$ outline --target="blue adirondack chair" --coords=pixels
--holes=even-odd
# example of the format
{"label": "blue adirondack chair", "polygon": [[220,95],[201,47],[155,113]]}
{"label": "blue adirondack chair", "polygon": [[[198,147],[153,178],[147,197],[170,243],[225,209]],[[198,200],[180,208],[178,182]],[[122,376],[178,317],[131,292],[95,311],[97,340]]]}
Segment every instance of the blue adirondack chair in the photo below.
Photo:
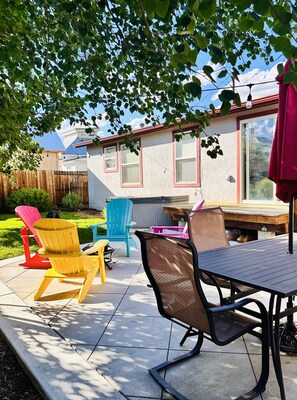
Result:
{"label": "blue adirondack chair", "polygon": [[[89,228],[91,228],[93,233],[93,241],[95,242],[101,239],[107,239],[111,242],[126,242],[126,253],[128,258],[130,255],[130,246],[137,248],[137,245],[135,241],[129,233],[132,226],[136,224],[136,222],[131,221],[132,211],[133,205],[132,201],[127,198],[116,198],[118,199],[113,199],[108,202],[106,208],[106,222],[97,224],[90,225]],[[106,225],[106,235],[98,235],[98,227],[102,227]]]}

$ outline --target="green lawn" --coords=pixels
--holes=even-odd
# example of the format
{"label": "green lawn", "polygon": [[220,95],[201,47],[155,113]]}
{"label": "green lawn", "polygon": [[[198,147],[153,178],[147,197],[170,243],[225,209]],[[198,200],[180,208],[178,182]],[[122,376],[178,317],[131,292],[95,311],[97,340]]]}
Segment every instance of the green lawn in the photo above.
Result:
{"label": "green lawn", "polygon": [[[19,256],[24,254],[20,233],[20,229],[24,227],[23,222],[14,214],[0,214],[0,260],[12,257]],[[103,222],[103,219],[79,215],[78,215],[73,212],[61,212],[59,217],[77,224],[80,243],[87,243],[92,241],[92,232],[88,227],[90,224]],[[32,246],[29,248],[33,251],[37,251],[38,247],[32,239]],[[47,213],[41,213],[44,218]]]}

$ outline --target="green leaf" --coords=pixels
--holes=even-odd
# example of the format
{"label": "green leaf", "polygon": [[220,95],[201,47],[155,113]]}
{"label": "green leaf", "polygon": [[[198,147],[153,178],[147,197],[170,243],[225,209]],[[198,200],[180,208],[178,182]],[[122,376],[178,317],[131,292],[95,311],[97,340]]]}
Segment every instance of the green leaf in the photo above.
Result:
{"label": "green leaf", "polygon": [[232,90],[221,90],[223,91],[219,94],[219,98],[222,100],[220,101],[231,101],[235,99],[236,97],[236,93]]}
{"label": "green leaf", "polygon": [[190,50],[188,54],[188,58],[193,66],[196,65],[197,58],[198,52],[197,50]]}
{"label": "green leaf", "polygon": [[291,20],[292,16],[292,14],[288,12],[285,8],[280,5],[272,5],[274,6],[270,6],[270,13],[273,18],[275,21],[279,21],[284,25],[289,24]]}
{"label": "green leaf", "polygon": [[275,33],[279,35],[283,35],[290,34],[291,30],[291,27],[289,23],[288,24],[284,24],[281,22],[276,22],[272,27],[272,28]]}
{"label": "green leaf", "polygon": [[143,7],[147,14],[151,14],[156,11],[157,5],[157,1],[155,0],[143,0]]}
{"label": "green leaf", "polygon": [[231,103],[226,101],[223,101],[220,109],[222,117],[223,116],[224,116],[228,114],[230,110],[231,106]]}
{"label": "green leaf", "polygon": [[229,72],[225,69],[221,71],[220,72],[218,75],[218,77],[219,79],[225,77],[228,73]]}
{"label": "green leaf", "polygon": [[191,17],[189,15],[185,14],[181,15],[181,17],[177,19],[177,26],[180,27],[186,27],[190,24],[191,20]]}
{"label": "green leaf", "polygon": [[185,42],[181,42],[183,43],[179,43],[174,46],[174,47],[178,54],[179,53],[183,53],[185,50]]}
{"label": "green leaf", "polygon": [[188,56],[190,49],[189,45],[187,41],[185,41],[183,42],[184,46],[184,49],[183,54],[186,56]]}
{"label": "green leaf", "polygon": [[283,63],[279,63],[277,66],[277,70],[279,75],[283,74],[284,70],[284,66]]}
{"label": "green leaf", "polygon": [[189,8],[192,12],[196,12],[198,9],[200,2],[200,0],[189,0],[188,3]]}
{"label": "green leaf", "polygon": [[269,9],[270,5],[268,0],[258,0],[254,1],[254,11],[259,14],[263,16],[268,14],[269,13]]}
{"label": "green leaf", "polygon": [[287,84],[293,83],[296,84],[297,82],[297,73],[295,72],[289,71],[288,70],[284,76],[284,83]]}
{"label": "green leaf", "polygon": [[214,69],[209,65],[204,65],[206,66],[202,66],[204,67],[202,68],[204,72],[214,83],[215,80],[214,79],[211,75],[214,71]]}
{"label": "green leaf", "polygon": [[249,16],[242,16],[239,18],[238,25],[239,29],[244,32],[245,32],[249,31],[252,27],[255,21]]}
{"label": "green leaf", "polygon": [[203,19],[208,20],[210,19],[215,12],[216,10],[216,0],[201,0],[199,5],[198,12],[198,13]]}
{"label": "green leaf", "polygon": [[158,0],[157,3],[156,10],[157,16],[158,14],[161,18],[165,18],[166,15],[169,7],[170,1],[171,0]]}
{"label": "green leaf", "polygon": [[202,49],[206,48],[208,43],[205,37],[201,35],[197,34],[195,37],[196,42],[201,49]]}
{"label": "green leaf", "polygon": [[76,4],[73,2],[68,2],[66,3],[65,3],[62,5],[65,10],[69,13],[73,12],[76,8]]}
{"label": "green leaf", "polygon": [[200,98],[201,96],[201,85],[195,82],[189,82],[184,85],[184,90],[185,88],[186,93],[190,94],[194,97],[196,98]]}
{"label": "green leaf", "polygon": [[286,37],[278,37],[275,39],[274,46],[273,44],[275,51],[280,52],[286,53],[290,52],[290,51],[292,47],[290,40]]}
{"label": "green leaf", "polygon": [[194,82],[200,85],[201,87],[201,82],[199,78],[198,78],[194,75],[192,78],[193,82]]}
{"label": "green leaf", "polygon": [[237,61],[237,57],[235,53],[229,53],[228,55],[228,59],[232,66],[235,66]]}
{"label": "green leaf", "polygon": [[240,96],[237,92],[233,101],[234,103],[234,104],[238,106],[238,107],[241,106],[241,101]]}
{"label": "green leaf", "polygon": [[[253,2],[252,0],[230,0],[230,3],[235,4],[237,6],[238,10],[242,11],[250,7]],[[259,1],[261,0],[257,0]]]}

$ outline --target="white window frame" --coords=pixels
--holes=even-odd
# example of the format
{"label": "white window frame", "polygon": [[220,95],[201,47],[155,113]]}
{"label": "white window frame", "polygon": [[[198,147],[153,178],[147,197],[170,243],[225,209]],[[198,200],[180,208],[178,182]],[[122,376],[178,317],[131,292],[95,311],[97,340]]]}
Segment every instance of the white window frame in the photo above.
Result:
{"label": "white window frame", "polygon": [[[110,145],[112,146],[107,146],[103,148],[104,160],[104,171],[107,172],[113,172],[118,171],[118,164],[117,149],[117,145]],[[113,148],[115,149],[114,159],[115,165],[114,167],[107,167],[107,161],[112,159],[114,158],[110,156],[110,153],[107,153],[107,150]]]}
{"label": "white window frame", "polygon": [[[138,158],[138,162],[123,163],[123,156],[122,158],[123,149],[127,149],[127,148],[124,143],[120,143],[120,162],[121,182],[121,186],[124,187],[142,187],[142,165],[140,141],[139,143]],[[123,167],[127,166],[131,166],[132,165],[138,165],[139,173],[139,181],[137,182],[123,182]]]}
{"label": "white window frame", "polygon": [[[256,116],[251,116],[246,118],[239,121],[240,136],[241,144],[241,152],[240,156],[241,162],[241,177],[242,181],[241,188],[241,198],[242,203],[257,204],[273,204],[280,203],[276,196],[276,188],[273,184],[273,200],[268,200],[262,199],[264,200],[255,199],[255,200],[247,198],[243,198],[245,191],[247,195],[250,193],[250,188],[249,181],[250,183],[249,170],[250,170],[249,165],[249,157],[246,157],[247,168],[245,170],[244,161],[244,157],[243,150],[244,152],[243,143],[243,125],[246,123],[266,119],[274,118],[276,124],[277,113],[273,112],[265,114]],[[250,143],[246,142],[246,152]],[[243,186],[245,182],[246,187]]]}
{"label": "white window frame", "polygon": [[[177,157],[177,143],[180,144],[184,137],[184,136],[189,135],[190,137],[190,132],[184,132],[182,137],[178,143],[175,136],[179,133],[175,133],[173,134],[174,142],[174,186],[177,187],[192,187],[190,186],[196,187],[200,185],[199,172],[199,161],[200,155],[199,148],[200,140],[195,137],[191,138],[193,139],[193,143],[195,146],[195,156],[193,157]],[[189,160],[194,160],[195,162],[195,171],[196,177],[194,181],[177,181],[178,161],[186,161]]]}

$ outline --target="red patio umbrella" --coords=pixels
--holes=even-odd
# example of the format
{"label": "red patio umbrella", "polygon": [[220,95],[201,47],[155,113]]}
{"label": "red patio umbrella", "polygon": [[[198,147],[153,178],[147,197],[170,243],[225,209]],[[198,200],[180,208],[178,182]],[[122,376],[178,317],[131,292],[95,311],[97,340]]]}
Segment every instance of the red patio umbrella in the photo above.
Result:
{"label": "red patio umbrella", "polygon": [[[271,153],[268,177],[276,183],[276,196],[284,202],[289,202],[289,237],[288,250],[291,255],[293,252],[294,211],[294,200],[297,195],[297,92],[292,84],[284,84],[283,80],[285,74],[290,68],[292,61],[288,60],[285,65],[283,74],[277,76],[276,79],[279,83],[279,103],[276,127]],[[293,315],[288,315],[286,324],[280,324],[280,350],[290,353],[297,354],[297,329],[294,324],[293,319]],[[293,298],[289,297],[287,305],[287,309],[293,307]]]}
{"label": "red patio umbrella", "polygon": [[279,83],[279,104],[276,128],[272,146],[270,162],[268,173],[268,177],[276,183],[276,196],[281,200],[285,202],[290,202],[289,219],[289,252],[293,253],[293,237],[294,223],[293,219],[294,215],[294,199],[297,195],[297,92],[292,84],[284,84],[283,79],[286,72],[288,71],[292,61],[288,60],[285,65],[283,74],[277,76],[276,79]]}

